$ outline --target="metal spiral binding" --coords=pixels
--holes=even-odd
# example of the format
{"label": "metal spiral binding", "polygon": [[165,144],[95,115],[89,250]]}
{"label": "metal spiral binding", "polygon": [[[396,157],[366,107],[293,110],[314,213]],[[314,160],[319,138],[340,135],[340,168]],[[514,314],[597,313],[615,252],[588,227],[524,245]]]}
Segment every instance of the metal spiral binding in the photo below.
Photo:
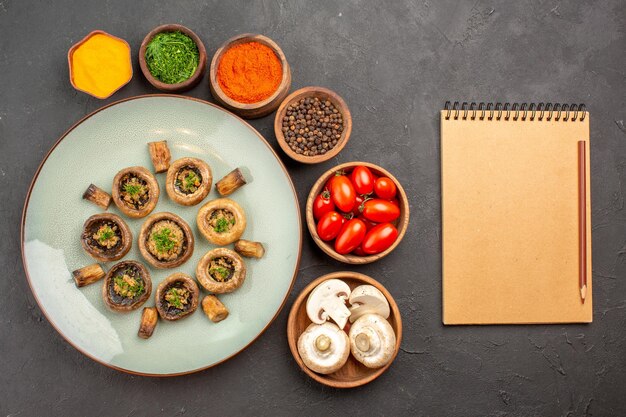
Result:
{"label": "metal spiral binding", "polygon": [[578,120],[582,122],[586,118],[585,104],[535,103],[488,103],[480,102],[477,106],[476,102],[463,102],[460,104],[457,100],[452,104],[448,100],[443,108],[446,112],[445,119],[448,120],[452,117],[455,120],[461,119],[466,121],[468,117],[472,120],[476,120],[477,115],[480,121],[486,119],[499,121],[503,119],[508,122],[512,117],[513,122],[519,119],[523,121],[529,120],[550,121],[554,118],[555,121],[574,121]]}

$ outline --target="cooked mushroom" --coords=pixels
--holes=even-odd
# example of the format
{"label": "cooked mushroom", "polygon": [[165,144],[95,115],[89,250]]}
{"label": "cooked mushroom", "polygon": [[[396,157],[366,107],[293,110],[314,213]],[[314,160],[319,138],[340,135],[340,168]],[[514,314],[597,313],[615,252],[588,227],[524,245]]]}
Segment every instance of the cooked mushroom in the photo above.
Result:
{"label": "cooked mushroom", "polygon": [[247,183],[243,174],[239,168],[236,168],[217,182],[216,184],[216,188],[219,194],[223,196],[229,195]]}
{"label": "cooked mushroom", "polygon": [[330,279],[321,283],[312,291],[307,300],[306,309],[308,317],[313,323],[322,324],[330,318],[342,329],[344,328],[350,315],[350,311],[344,303],[350,294],[350,288],[345,282],[337,279]]}
{"label": "cooked mushroom", "polygon": [[106,276],[102,290],[102,295],[106,305],[112,310],[123,312],[135,310],[145,303],[151,294],[152,286],[150,274],[143,264],[130,260],[120,262],[112,266]]}
{"label": "cooked mushroom", "polygon": [[245,230],[246,224],[246,218],[243,209],[233,200],[226,198],[213,200],[208,202],[199,209],[197,216],[197,224],[200,231],[208,241],[216,245],[227,245],[239,239]]}
{"label": "cooked mushroom", "polygon": [[240,287],[243,283],[246,277],[246,267],[244,261],[238,254],[231,250],[226,248],[216,248],[206,253],[199,262],[196,269],[196,277],[200,283],[207,291],[218,294],[231,292]]}
{"label": "cooked mushroom", "polygon": [[97,281],[106,275],[103,269],[99,264],[95,263],[76,270],[72,272],[76,287],[80,288],[81,287],[85,286]]}
{"label": "cooked mushroom", "polygon": [[335,372],[345,365],[350,352],[350,343],[347,334],[333,323],[326,322],[322,324],[310,324],[304,332],[299,337],[297,346],[300,357],[306,366],[313,371],[322,374],[329,374]]}
{"label": "cooked mushroom", "polygon": [[353,289],[348,301],[349,301],[351,314],[349,318],[350,322],[352,323],[365,314],[370,313],[374,313],[379,315],[386,319],[389,317],[390,311],[389,303],[382,292],[372,285],[362,285]]}
{"label": "cooked mushroom", "polygon": [[169,149],[167,145],[167,141],[163,141],[153,142],[149,142],[148,145],[151,158],[156,173],[161,173],[167,171],[170,165],[171,155]]}
{"label": "cooked mushroom", "polygon": [[84,250],[95,259],[101,261],[106,262],[118,260],[125,256],[132,246],[132,234],[129,228],[122,218],[112,213],[103,213],[91,216],[84,222],[81,238],[81,243]]}
{"label": "cooked mushroom", "polygon": [[365,314],[353,323],[349,332],[349,336],[352,354],[356,359],[368,368],[378,368],[383,366],[390,362],[394,355],[395,351],[396,337],[392,327],[384,318],[376,314]]}
{"label": "cooked mushroom", "polygon": [[229,312],[225,305],[214,295],[206,295],[202,301],[202,306],[203,310],[207,316],[212,322],[217,323],[227,318],[229,314]]}
{"label": "cooked mushroom", "polygon": [[242,256],[255,258],[259,259],[264,256],[265,250],[263,246],[260,242],[256,242],[240,239],[235,243],[234,247],[235,251],[242,255]]}
{"label": "cooked mushroom", "polygon": [[161,318],[165,320],[172,321],[181,319],[191,314],[197,309],[199,294],[199,287],[193,279],[184,273],[175,273],[167,277],[158,287],[155,296],[155,304]]}
{"label": "cooked mushroom", "polygon": [[212,181],[212,173],[209,165],[200,159],[187,157],[179,159],[172,163],[167,172],[166,183],[166,190],[170,198],[177,203],[186,206],[191,206],[200,203],[207,195],[211,189]]}
{"label": "cooked mushroom", "polygon": [[83,199],[87,200],[102,208],[106,210],[109,206],[111,202],[111,196],[106,192],[93,184],[90,184],[83,194]]}
{"label": "cooked mushroom", "polygon": [[156,327],[158,320],[158,313],[156,307],[144,307],[141,318],[140,326],[138,331],[138,335],[140,338],[147,339],[151,337]]}
{"label": "cooked mushroom", "polygon": [[117,173],[113,180],[112,195],[113,200],[119,209],[128,216],[134,218],[139,218],[147,216],[156,207],[160,192],[158,184],[153,174],[143,167],[136,166],[123,169]]}
{"label": "cooked mushroom", "polygon": [[175,214],[167,212],[161,212],[150,215],[142,225],[138,241],[139,250],[146,261],[156,268],[172,268],[180,265],[187,261],[192,255],[194,250],[194,238],[190,228],[184,220]]}

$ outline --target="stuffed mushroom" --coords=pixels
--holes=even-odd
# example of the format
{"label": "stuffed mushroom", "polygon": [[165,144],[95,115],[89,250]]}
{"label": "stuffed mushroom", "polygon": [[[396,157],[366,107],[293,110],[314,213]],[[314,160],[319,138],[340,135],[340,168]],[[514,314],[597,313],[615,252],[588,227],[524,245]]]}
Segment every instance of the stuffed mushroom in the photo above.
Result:
{"label": "stuffed mushroom", "polygon": [[194,249],[194,238],[190,228],[184,220],[175,214],[167,212],[160,212],[152,215],[148,217],[142,226],[138,240],[139,250],[146,261],[156,268],[172,268],[180,265],[187,261],[193,253]]}
{"label": "stuffed mushroom", "polygon": [[166,179],[166,191],[170,198],[177,203],[186,206],[191,206],[200,203],[207,195],[211,189],[212,181],[212,173],[209,165],[200,159],[187,157],[176,160],[168,169]]}
{"label": "stuffed mushroom", "polygon": [[206,253],[199,262],[196,269],[196,277],[200,283],[207,291],[218,294],[231,292],[240,287],[244,282],[246,275],[246,267],[242,258],[235,252],[226,248],[217,248]]}
{"label": "stuffed mushroom", "polygon": [[113,180],[112,197],[117,207],[126,215],[133,218],[140,218],[146,216],[152,212],[156,205],[159,197],[160,191],[158,184],[153,174],[143,167],[137,166],[123,169],[117,173]]}
{"label": "stuffed mushroom", "polygon": [[233,200],[226,198],[222,198],[210,201],[200,208],[197,215],[197,222],[198,228],[208,241],[216,245],[227,245],[239,239],[243,233],[246,227],[246,218],[243,209]]}
{"label": "stuffed mushroom", "polygon": [[155,297],[155,304],[160,317],[165,320],[172,321],[181,319],[191,314],[197,309],[199,296],[199,287],[193,279],[184,273],[175,273],[168,277],[158,286]]}
{"label": "stuffed mushroom", "polygon": [[106,262],[118,260],[125,256],[132,246],[132,234],[128,226],[119,216],[109,213],[92,215],[85,221],[81,237],[81,243],[84,250],[95,259],[101,261]]}
{"label": "stuffed mushroom", "polygon": [[114,265],[106,275],[102,291],[102,295],[105,303],[111,310],[123,312],[135,310],[145,303],[151,294],[152,286],[150,274],[143,264],[135,261],[123,261]]}

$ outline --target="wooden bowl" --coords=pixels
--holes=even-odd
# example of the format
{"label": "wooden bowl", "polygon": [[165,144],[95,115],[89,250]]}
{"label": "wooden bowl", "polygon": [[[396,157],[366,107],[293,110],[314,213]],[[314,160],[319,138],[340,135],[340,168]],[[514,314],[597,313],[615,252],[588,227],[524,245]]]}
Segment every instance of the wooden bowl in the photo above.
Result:
{"label": "wooden bowl", "polygon": [[133,76],[132,64],[130,69],[131,71],[129,78],[116,89],[106,96],[98,96],[86,90],[81,89],[75,84],[73,74],[73,57],[74,53],[79,47],[93,36],[97,34],[101,34],[118,40],[124,43],[128,48],[129,53],[128,58],[129,66],[131,61],[131,48],[127,41],[115,36],[101,30],[94,30],[88,34],[81,40],[72,46],[69,50],[67,55],[68,59],[70,82],[73,87],[77,90],[83,92],[99,99],[106,99],[112,96],[116,92],[129,83]]}
{"label": "wooden bowl", "polygon": [[[314,164],[326,161],[336,156],[345,146],[350,138],[352,126],[352,121],[350,112],[344,100],[336,93],[328,89],[321,87],[304,87],[290,94],[281,104],[276,114],[274,124],[275,135],[278,142],[283,151],[291,158],[302,163],[310,164]],[[285,137],[282,131],[282,121],[285,116],[289,104],[296,102],[304,97],[317,97],[317,98],[330,101],[340,112],[343,118],[343,131],[340,139],[334,148],[324,154],[312,156],[304,156],[293,151],[286,142]]]}
{"label": "wooden bowl", "polygon": [[[206,70],[207,57],[205,47],[199,37],[192,31],[188,28],[184,26],[176,24],[166,24],[157,27],[150,31],[142,41],[139,53],[139,61],[140,67],[144,75],[148,82],[161,91],[170,92],[180,92],[188,90],[197,85],[201,80]],[[179,31],[190,37],[198,47],[199,57],[199,61],[198,66],[194,74],[188,79],[182,82],[174,84],[168,84],[159,80],[150,73],[145,58],[146,49],[151,40],[158,34],[164,32],[173,32]]]}
{"label": "wooden bowl", "polygon": [[[378,260],[386,256],[394,250],[403,238],[408,228],[410,213],[410,209],[407,196],[403,188],[397,179],[393,175],[383,168],[371,163],[355,161],[341,164],[326,171],[317,181],[312,187],[307,200],[306,209],[306,218],[309,231],[316,244],[327,254],[338,261],[350,264],[367,264]],[[380,253],[368,256],[346,255],[341,255],[334,250],[333,242],[326,242],[320,239],[317,233],[316,222],[313,215],[313,203],[316,196],[322,192],[328,180],[338,171],[343,170],[349,172],[355,167],[360,165],[366,166],[377,176],[386,176],[393,180],[397,187],[397,196],[400,207],[400,216],[394,223],[398,230],[398,236],[395,242],[386,250]]]}
{"label": "wooden bowl", "polygon": [[[350,388],[367,384],[380,376],[390,367],[400,348],[402,337],[402,323],[400,314],[397,304],[391,295],[379,282],[368,276],[353,272],[337,272],[325,275],[313,281],[299,294],[292,307],[288,318],[287,329],[287,336],[290,349],[293,356],[299,366],[305,373],[318,382],[336,388]],[[372,285],[381,291],[389,302],[390,308],[390,315],[388,319],[396,335],[396,347],[391,361],[384,366],[376,369],[368,368],[359,362],[350,354],[347,362],[342,368],[335,372],[327,375],[319,374],[306,367],[299,354],[297,347],[298,338],[311,323],[306,312],[306,302],[311,291],[322,282],[334,278],[339,279],[347,283],[351,289],[364,284]]]}
{"label": "wooden bowl", "polygon": [[[282,50],[274,41],[264,35],[246,33],[238,35],[226,41],[215,53],[212,59],[209,71],[209,78],[210,90],[215,100],[219,102],[222,106],[244,118],[250,119],[262,117],[267,115],[275,110],[287,95],[291,85],[291,72],[290,67]],[[217,74],[219,63],[224,52],[233,46],[244,43],[253,42],[253,41],[268,46],[276,55],[279,59],[282,65],[282,79],[277,89],[271,96],[264,100],[254,103],[242,103],[232,99],[224,93],[217,80]]]}

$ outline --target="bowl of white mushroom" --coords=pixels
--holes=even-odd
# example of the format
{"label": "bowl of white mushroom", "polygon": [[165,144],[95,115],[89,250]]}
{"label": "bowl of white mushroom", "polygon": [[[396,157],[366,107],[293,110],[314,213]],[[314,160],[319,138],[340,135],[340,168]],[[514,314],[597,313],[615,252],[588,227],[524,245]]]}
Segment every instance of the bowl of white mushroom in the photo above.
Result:
{"label": "bowl of white mushroom", "polygon": [[353,272],[337,272],[322,276],[309,284],[299,295],[293,305],[288,318],[287,333],[290,349],[295,360],[304,372],[320,383],[337,388],[351,388],[366,384],[377,378],[388,369],[399,351],[402,335],[402,324],[399,310],[395,301],[391,295],[380,283],[368,276]]}

